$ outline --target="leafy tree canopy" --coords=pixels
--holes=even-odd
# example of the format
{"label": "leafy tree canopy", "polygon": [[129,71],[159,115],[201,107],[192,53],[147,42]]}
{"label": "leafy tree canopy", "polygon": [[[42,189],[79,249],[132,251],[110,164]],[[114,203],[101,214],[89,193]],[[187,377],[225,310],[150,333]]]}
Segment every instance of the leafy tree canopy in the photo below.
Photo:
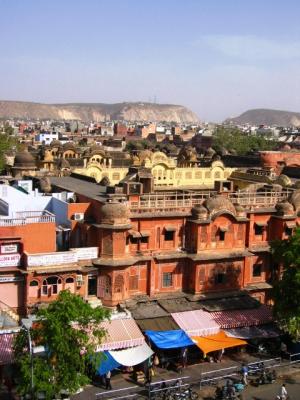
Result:
{"label": "leafy tree canopy", "polygon": [[270,135],[266,134],[250,135],[245,134],[237,128],[231,127],[218,126],[214,131],[213,136],[213,147],[218,153],[224,148],[229,151],[233,150],[236,154],[240,155],[244,155],[251,151],[266,150],[271,150],[275,148],[277,144],[277,142],[273,140],[270,140]]}
{"label": "leafy tree canopy", "polygon": [[8,125],[4,125],[3,132],[0,132],[0,171],[4,168],[5,164],[5,158],[4,153],[9,150],[10,150],[14,147],[17,147],[17,140],[15,137],[11,136],[12,132],[11,133],[12,128]]}
{"label": "leafy tree canopy", "polygon": [[[100,307],[94,309],[80,297],[67,291],[61,291],[56,301],[52,302],[48,307],[37,312],[37,319],[31,330],[31,334],[34,345],[44,346],[46,350],[44,356],[33,356],[34,393],[44,392],[47,400],[64,390],[74,392],[89,382],[88,370],[97,366],[100,361],[99,356],[95,356],[95,348],[106,332],[99,328],[99,323],[110,316],[108,311]],[[14,353],[20,372],[20,381],[18,387],[20,394],[31,393],[31,359],[28,350],[28,338],[26,330],[22,330],[16,338],[14,346]]]}
{"label": "leafy tree canopy", "polygon": [[274,242],[272,245],[272,249],[274,260],[283,266],[283,273],[281,278],[274,286],[274,313],[277,320],[283,329],[287,332],[296,340],[300,340],[300,229],[296,229],[295,234],[288,239]]}

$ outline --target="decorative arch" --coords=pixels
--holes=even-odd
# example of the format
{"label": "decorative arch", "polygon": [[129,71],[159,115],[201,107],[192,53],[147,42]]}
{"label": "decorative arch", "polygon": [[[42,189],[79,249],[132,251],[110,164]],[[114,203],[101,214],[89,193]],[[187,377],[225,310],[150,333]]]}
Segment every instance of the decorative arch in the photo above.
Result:
{"label": "decorative arch", "polygon": [[101,298],[111,298],[112,290],[112,280],[110,276],[108,275],[102,275],[104,276],[100,276],[98,280],[98,297]]}
{"label": "decorative arch", "polygon": [[69,290],[71,293],[75,293],[76,289],[75,291],[75,280],[73,276],[69,276],[65,278],[65,282],[64,287],[65,290]]}
{"label": "decorative arch", "polygon": [[115,279],[114,282],[114,293],[123,293],[124,285],[124,278],[122,274],[118,274]]}
{"label": "decorative arch", "polygon": [[50,276],[44,279],[42,283],[42,295],[44,296],[48,296],[57,295],[62,289],[62,280],[59,276],[53,275],[54,276]]}
{"label": "decorative arch", "polygon": [[35,298],[39,297],[39,281],[36,279],[34,279],[29,282],[28,295],[29,297],[33,297]]}

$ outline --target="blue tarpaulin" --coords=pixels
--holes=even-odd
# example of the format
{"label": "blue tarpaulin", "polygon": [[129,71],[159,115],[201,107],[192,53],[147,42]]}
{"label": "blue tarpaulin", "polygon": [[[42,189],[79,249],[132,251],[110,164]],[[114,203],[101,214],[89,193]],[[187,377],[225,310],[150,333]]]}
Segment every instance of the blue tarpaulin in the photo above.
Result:
{"label": "blue tarpaulin", "polygon": [[97,370],[97,374],[99,375],[103,375],[107,373],[107,372],[119,367],[120,365],[110,354],[107,350],[102,353],[103,357],[101,359],[100,365]]}
{"label": "blue tarpaulin", "polygon": [[158,348],[164,349],[168,349],[184,347],[194,345],[194,342],[187,335],[183,330],[158,331],[145,330],[145,333],[153,342]]}

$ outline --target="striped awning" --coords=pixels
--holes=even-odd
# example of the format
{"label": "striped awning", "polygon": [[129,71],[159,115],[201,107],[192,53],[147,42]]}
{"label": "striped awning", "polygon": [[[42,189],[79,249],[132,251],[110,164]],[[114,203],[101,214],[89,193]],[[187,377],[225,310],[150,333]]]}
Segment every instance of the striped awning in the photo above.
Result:
{"label": "striped awning", "polygon": [[206,336],[216,334],[218,333],[220,329],[218,324],[213,320],[212,313],[207,312],[202,310],[192,310],[194,311],[189,311],[177,313],[173,313],[171,314],[174,319],[181,329],[186,332],[190,336]]}
{"label": "striped awning", "polygon": [[239,310],[226,311],[212,312],[211,314],[213,318],[220,328],[224,329],[228,329],[241,327],[262,325],[273,321],[272,308],[267,306],[263,305],[258,308],[253,309]]}
{"label": "striped awning", "polygon": [[0,334],[0,365],[11,364],[13,361],[13,342],[16,334],[14,333],[11,333],[7,334]]}
{"label": "striped awning", "polygon": [[126,319],[118,319],[109,321],[105,321],[100,324],[100,327],[106,331],[106,335],[103,339],[103,343],[97,347],[97,351],[109,350],[122,349],[141,345],[146,341],[141,331],[134,320],[131,318]]}

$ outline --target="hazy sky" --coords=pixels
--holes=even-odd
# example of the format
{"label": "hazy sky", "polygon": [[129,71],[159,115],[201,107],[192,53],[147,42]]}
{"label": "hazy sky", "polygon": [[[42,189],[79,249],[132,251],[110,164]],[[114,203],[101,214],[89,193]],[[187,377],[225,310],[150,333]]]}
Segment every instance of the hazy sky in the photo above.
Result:
{"label": "hazy sky", "polygon": [[0,100],[24,100],[42,102],[94,102],[153,101],[185,105],[195,111],[201,119],[217,121],[240,113],[250,108],[275,108],[300,112],[300,2],[296,0],[217,0],[18,0],[0,0]]}

